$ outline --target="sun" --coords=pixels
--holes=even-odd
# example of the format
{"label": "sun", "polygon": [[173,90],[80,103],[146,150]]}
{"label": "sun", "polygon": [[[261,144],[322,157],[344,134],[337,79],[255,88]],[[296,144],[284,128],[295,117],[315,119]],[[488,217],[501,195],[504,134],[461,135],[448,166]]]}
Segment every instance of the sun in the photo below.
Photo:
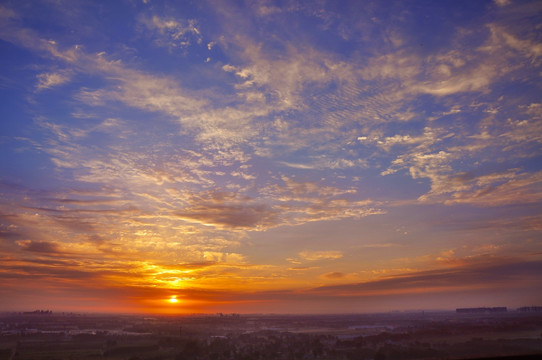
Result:
{"label": "sun", "polygon": [[168,300],[169,302],[173,304],[178,303],[179,300],[178,300],[176,295],[172,295]]}

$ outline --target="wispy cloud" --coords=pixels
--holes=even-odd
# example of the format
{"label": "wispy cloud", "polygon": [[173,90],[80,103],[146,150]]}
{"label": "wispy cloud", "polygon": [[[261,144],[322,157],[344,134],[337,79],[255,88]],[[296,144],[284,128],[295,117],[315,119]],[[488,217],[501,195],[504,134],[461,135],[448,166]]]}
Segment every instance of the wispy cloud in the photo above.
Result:
{"label": "wispy cloud", "polygon": [[201,44],[202,40],[202,36],[195,20],[179,20],[172,18],[165,18],[155,15],[148,17],[142,16],[139,21],[150,31],[155,42],[159,46],[163,46],[171,48],[181,48],[190,46],[194,42],[197,44]]}
{"label": "wispy cloud", "polygon": [[379,294],[396,294],[415,291],[432,292],[436,288],[459,289],[467,289],[480,286],[501,286],[505,283],[513,283],[519,276],[524,280],[516,286],[531,286],[535,280],[534,275],[542,265],[540,261],[520,262],[509,262],[468,266],[458,268],[435,270],[403,274],[369,282],[356,284],[324,286],[310,290],[310,292],[322,295],[327,294],[333,296],[363,296]]}
{"label": "wispy cloud", "polygon": [[37,252],[48,253],[58,253],[59,251],[58,247],[55,243],[49,242],[44,242],[28,240],[26,241],[22,241],[18,242],[18,245],[22,247],[25,251]]}
{"label": "wispy cloud", "polygon": [[494,1],[497,5],[498,6],[506,6],[511,4],[511,1],[509,0],[494,0]]}
{"label": "wispy cloud", "polygon": [[332,273],[327,273],[323,275],[324,278],[331,279],[341,279],[345,277],[345,274],[341,272],[330,272]]}
{"label": "wispy cloud", "polygon": [[258,204],[258,202],[246,197],[239,196],[235,193],[213,192],[208,195],[210,196],[199,195],[197,201],[191,201],[195,204],[182,210],[176,211],[175,215],[184,220],[211,226],[224,226],[234,228],[238,228],[257,229],[263,227],[275,226],[279,224],[278,211],[263,203]]}
{"label": "wispy cloud", "polygon": [[70,81],[70,76],[65,73],[56,72],[51,73],[44,73],[37,76],[38,80],[37,89],[39,90],[48,89],[56,86],[61,85]]}
{"label": "wispy cloud", "polygon": [[303,251],[299,253],[299,256],[304,260],[310,261],[323,260],[331,260],[338,259],[343,257],[343,255],[341,251],[329,250],[325,251]]}

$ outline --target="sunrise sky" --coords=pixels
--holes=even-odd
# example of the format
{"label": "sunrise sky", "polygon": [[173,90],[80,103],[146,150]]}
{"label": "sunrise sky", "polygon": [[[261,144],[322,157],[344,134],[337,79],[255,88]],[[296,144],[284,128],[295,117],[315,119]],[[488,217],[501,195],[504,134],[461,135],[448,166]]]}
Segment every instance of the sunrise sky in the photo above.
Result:
{"label": "sunrise sky", "polygon": [[142,0],[96,1],[60,0],[22,1],[1,1],[0,7],[0,311],[47,309],[86,312],[140,312],[174,314],[227,312],[250,313],[327,313],[427,309],[453,309],[457,307],[542,305],[542,3],[538,1],[335,1],[168,1]]}

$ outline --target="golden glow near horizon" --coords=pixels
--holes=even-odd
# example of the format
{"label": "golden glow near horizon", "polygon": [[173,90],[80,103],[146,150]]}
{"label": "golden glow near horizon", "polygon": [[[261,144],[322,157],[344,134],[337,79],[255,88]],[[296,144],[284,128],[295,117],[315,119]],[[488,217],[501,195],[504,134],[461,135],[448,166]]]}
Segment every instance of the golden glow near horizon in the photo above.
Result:
{"label": "golden glow near horizon", "polygon": [[23,0],[0,3],[0,106],[0,309],[9,311],[58,306],[58,310],[135,311],[171,314],[202,312],[348,312],[431,307],[536,305],[542,297],[539,275],[542,270],[542,80],[542,45],[537,14],[542,12],[541,1],[435,2],[429,7],[398,0],[248,1],[173,1],[85,2]]}

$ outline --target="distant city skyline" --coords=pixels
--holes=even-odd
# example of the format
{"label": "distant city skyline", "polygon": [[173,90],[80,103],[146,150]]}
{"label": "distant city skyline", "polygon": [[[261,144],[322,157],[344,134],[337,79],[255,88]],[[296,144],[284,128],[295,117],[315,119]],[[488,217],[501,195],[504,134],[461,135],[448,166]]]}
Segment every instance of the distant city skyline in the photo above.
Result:
{"label": "distant city skyline", "polygon": [[297,1],[189,1],[121,0],[108,2],[24,0],[0,3],[0,311],[30,311],[44,307],[53,311],[176,314],[205,313],[365,313],[398,310],[542,306],[542,38],[542,4],[538,1]]}

